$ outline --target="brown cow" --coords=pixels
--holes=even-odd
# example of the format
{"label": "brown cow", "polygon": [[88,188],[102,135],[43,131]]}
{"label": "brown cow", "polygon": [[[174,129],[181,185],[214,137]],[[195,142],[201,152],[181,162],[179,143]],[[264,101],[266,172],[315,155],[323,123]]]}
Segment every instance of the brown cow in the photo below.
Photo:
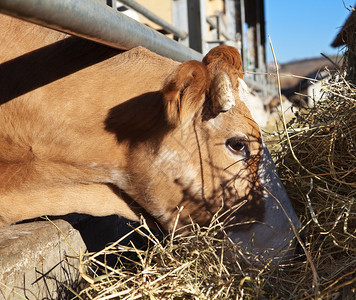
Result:
{"label": "brown cow", "polygon": [[139,48],[124,52],[1,15],[0,21],[0,222],[2,226],[43,215],[60,215],[76,212],[99,216],[117,214],[136,221],[143,210],[168,230],[173,226],[179,208],[184,206],[179,221],[180,226],[190,222],[190,218],[202,225],[208,224],[213,215],[223,206],[222,211],[240,204],[244,204],[225,222],[245,224],[231,226],[229,234],[234,241],[241,241],[257,254],[269,249],[271,254],[285,248],[294,235],[285,211],[297,228],[299,223],[284,189],[276,174],[268,152],[262,144],[260,131],[243,101],[244,88],[240,55],[233,47],[220,46],[211,50],[202,62],[190,61],[181,64]]}

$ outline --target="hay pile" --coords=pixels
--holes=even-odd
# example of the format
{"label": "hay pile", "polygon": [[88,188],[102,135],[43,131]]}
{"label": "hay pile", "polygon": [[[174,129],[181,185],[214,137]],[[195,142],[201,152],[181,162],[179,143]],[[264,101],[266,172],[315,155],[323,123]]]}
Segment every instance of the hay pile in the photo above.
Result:
{"label": "hay pile", "polygon": [[[286,187],[289,195],[306,229],[307,245],[315,267],[318,280],[319,296],[328,299],[351,299],[356,296],[356,87],[341,74],[337,74],[333,79],[323,85],[324,99],[318,103],[312,108],[298,116],[279,137],[281,150],[275,154],[280,176]],[[306,288],[308,280],[312,281],[312,271],[306,264],[306,269],[300,275],[304,282],[300,281],[300,288]]]}
{"label": "hay pile", "polygon": [[[305,244],[310,259],[291,262],[282,266],[267,265],[263,266],[256,264],[256,257],[251,260],[249,254],[232,243],[223,233],[222,225],[215,220],[208,228],[201,228],[195,224],[191,225],[191,234],[185,236],[175,232],[161,241],[151,232],[144,221],[135,231],[147,238],[149,246],[146,250],[136,249],[135,245],[121,246],[119,241],[97,253],[80,255],[80,272],[88,285],[76,296],[80,299],[336,299],[355,299],[356,293],[356,88],[340,74],[323,86],[325,99],[289,123],[287,130],[280,133],[279,138],[280,150],[274,153],[281,178],[304,226],[306,239]],[[97,259],[113,253],[117,258],[117,266],[109,266]],[[228,251],[236,256],[236,260],[227,262],[223,258]],[[137,257],[132,261],[132,254]]]}
{"label": "hay pile", "polygon": [[[226,237],[220,237],[223,230],[221,222],[213,221],[207,228],[201,228],[196,224],[191,224],[191,233],[187,235],[181,235],[176,231],[166,237],[164,241],[159,241],[142,219],[142,225],[133,230],[148,239],[150,246],[145,250],[136,249],[134,245],[125,248],[119,244],[125,237],[98,253],[80,256],[80,271],[84,279],[88,282],[88,286],[77,295],[79,299],[243,299],[268,299],[267,289],[269,285],[264,277],[274,276],[267,266],[265,271],[262,267],[255,267],[248,258],[249,254],[240,249]],[[118,266],[111,267],[99,261],[97,256],[115,254],[118,260]],[[225,253],[229,253],[229,257],[233,256],[236,260],[230,260],[226,264]],[[129,253],[134,253],[135,260],[127,259]],[[122,260],[127,261],[121,265]]]}

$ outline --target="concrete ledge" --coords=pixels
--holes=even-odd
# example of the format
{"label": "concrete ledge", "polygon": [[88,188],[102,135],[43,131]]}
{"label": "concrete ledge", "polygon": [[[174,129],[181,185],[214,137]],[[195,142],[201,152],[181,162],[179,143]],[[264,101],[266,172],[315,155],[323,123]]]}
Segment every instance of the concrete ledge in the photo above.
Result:
{"label": "concrete ledge", "polygon": [[[77,282],[79,277],[78,271],[74,268],[69,266],[67,261],[76,267],[78,266],[78,260],[65,257],[66,255],[73,256],[77,254],[73,250],[78,252],[81,247],[84,252],[86,247],[78,231],[74,229],[70,224],[62,220],[56,220],[53,224],[49,222],[45,221],[15,225],[0,229],[0,299],[55,299],[64,297],[60,294],[65,290],[64,285],[71,286]],[[62,231],[60,232],[56,227],[56,226]]]}

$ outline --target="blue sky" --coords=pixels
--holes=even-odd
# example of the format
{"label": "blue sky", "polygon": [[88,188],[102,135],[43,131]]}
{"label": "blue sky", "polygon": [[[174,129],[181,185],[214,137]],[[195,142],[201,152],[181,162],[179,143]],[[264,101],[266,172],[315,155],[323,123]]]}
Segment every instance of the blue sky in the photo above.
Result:
{"label": "blue sky", "polygon": [[270,35],[277,60],[281,63],[307,58],[320,57],[320,52],[329,55],[335,55],[338,53],[337,49],[331,47],[330,45],[334,39],[350,13],[345,7],[344,2],[347,7],[355,6],[356,0],[338,0],[265,0],[265,11],[267,42],[266,46],[267,52],[267,62],[274,60],[269,46],[268,35]]}

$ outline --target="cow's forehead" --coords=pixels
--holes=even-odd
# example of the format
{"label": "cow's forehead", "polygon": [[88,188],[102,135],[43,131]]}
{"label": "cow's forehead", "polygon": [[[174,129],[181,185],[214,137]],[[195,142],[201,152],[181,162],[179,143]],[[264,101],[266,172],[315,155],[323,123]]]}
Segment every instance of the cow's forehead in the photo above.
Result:
{"label": "cow's forehead", "polygon": [[226,112],[220,114],[214,118],[210,119],[207,124],[210,129],[220,131],[221,135],[225,132],[231,135],[232,134],[241,132],[245,134],[251,134],[260,136],[260,130],[257,124],[252,117],[250,112],[245,103],[238,98],[236,98],[236,104],[233,108]]}

